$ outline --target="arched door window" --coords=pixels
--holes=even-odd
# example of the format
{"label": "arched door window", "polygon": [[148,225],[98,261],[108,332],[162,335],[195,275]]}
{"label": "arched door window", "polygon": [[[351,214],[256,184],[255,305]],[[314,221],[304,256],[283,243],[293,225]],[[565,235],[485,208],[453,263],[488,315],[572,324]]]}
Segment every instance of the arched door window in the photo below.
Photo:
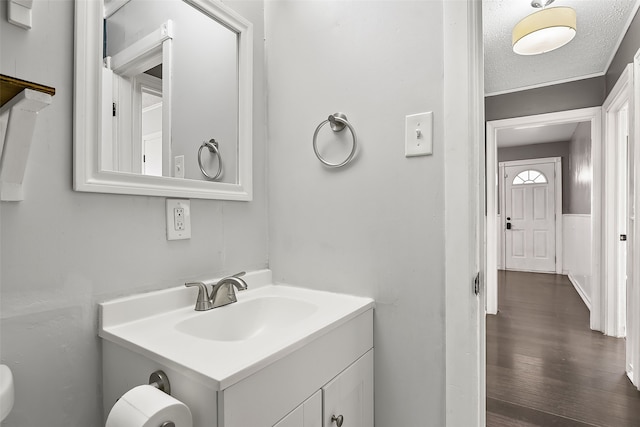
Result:
{"label": "arched door window", "polygon": [[548,183],[546,176],[541,172],[533,169],[531,170],[526,170],[518,174],[513,180],[513,185],[539,184]]}

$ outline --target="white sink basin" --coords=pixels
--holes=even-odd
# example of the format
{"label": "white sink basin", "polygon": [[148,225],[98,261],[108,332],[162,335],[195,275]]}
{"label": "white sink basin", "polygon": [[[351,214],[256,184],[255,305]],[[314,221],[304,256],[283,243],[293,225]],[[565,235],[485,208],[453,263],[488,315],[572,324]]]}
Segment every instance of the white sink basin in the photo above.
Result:
{"label": "white sink basin", "polygon": [[266,296],[236,303],[203,312],[177,323],[175,327],[178,331],[198,338],[216,341],[239,341],[251,339],[261,334],[284,332],[288,326],[296,322],[300,322],[312,315],[318,309],[316,305],[303,300],[284,297]]}
{"label": "white sink basin", "polygon": [[263,270],[245,275],[250,290],[237,292],[237,303],[198,313],[194,308],[197,292],[192,288],[180,287],[128,297],[100,304],[100,337],[173,369],[189,372],[190,376],[199,378],[215,390],[222,390],[287,355],[372,308],[373,299],[272,284],[270,270]]}
{"label": "white sink basin", "polygon": [[13,408],[14,400],[14,385],[12,372],[8,366],[4,365],[0,365],[0,421],[4,420]]}

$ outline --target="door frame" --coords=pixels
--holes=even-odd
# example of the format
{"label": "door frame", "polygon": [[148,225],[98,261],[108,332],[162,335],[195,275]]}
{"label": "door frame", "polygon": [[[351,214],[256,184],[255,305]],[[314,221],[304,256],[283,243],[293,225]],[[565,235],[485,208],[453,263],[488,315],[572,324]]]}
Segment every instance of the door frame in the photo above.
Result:
{"label": "door frame", "polygon": [[484,131],[484,77],[482,23],[482,0],[445,0],[443,4],[443,61],[444,65],[443,110],[442,120],[444,141],[441,153],[433,153],[444,157],[444,229],[442,233],[445,253],[444,279],[445,299],[444,321],[445,343],[445,411],[446,427],[483,427],[486,423],[486,407],[485,294],[484,289],[485,265],[485,192]]}
{"label": "door frame", "polygon": [[[549,157],[547,158],[540,158],[510,161],[499,162],[499,172],[498,179],[504,180],[505,167],[512,166],[516,166],[533,165],[545,163],[554,163],[554,184],[555,198],[554,202],[555,246],[555,274],[562,274],[563,258],[563,232],[562,209],[562,179],[563,181],[561,157]],[[506,229],[503,224],[507,221],[502,220],[503,216],[499,214],[498,218],[503,222],[498,226],[503,228],[500,234],[501,260],[503,268],[506,269]],[[506,212],[506,189],[503,181],[502,190],[500,196],[500,210],[501,214]]]}
{"label": "door frame", "polygon": [[[618,280],[619,267],[618,244],[618,218],[619,210],[618,161],[619,149],[617,115],[625,104],[628,104],[629,114],[627,125],[630,134],[631,122],[633,64],[628,64],[603,104],[604,139],[605,143],[603,147],[604,162],[603,175],[605,192],[603,194],[603,220],[604,224],[602,245],[603,257],[602,273],[605,285],[600,288],[600,296],[602,303],[602,332],[609,336],[621,337],[625,335],[624,328],[625,323],[620,317],[623,312],[621,304],[621,284]],[[629,213],[627,209],[627,224],[629,220]]]}
{"label": "door frame", "polygon": [[593,290],[591,317],[591,329],[600,330],[601,311],[600,306],[600,297],[596,295],[595,288],[600,286],[601,267],[602,172],[602,107],[592,107],[580,109],[490,121],[486,122],[486,191],[487,213],[486,284],[487,314],[498,314],[498,301],[497,246],[498,242],[497,191],[498,160],[497,153],[498,132],[505,129],[538,127],[548,125],[581,122],[590,122],[591,131],[592,185],[591,215],[592,241],[592,278]]}
{"label": "door frame", "polygon": [[[627,366],[629,377],[635,386],[640,390],[640,342],[640,228],[635,220],[633,229],[628,231],[631,236],[631,244],[633,272],[631,279],[627,281],[627,345],[629,349],[627,364],[632,366]],[[640,211],[640,197],[636,196],[640,177],[638,173],[640,165],[640,50],[634,55],[633,68],[633,75],[631,81],[633,85],[630,106],[629,139],[631,147],[633,168],[632,177],[634,194],[631,201],[634,214]]]}

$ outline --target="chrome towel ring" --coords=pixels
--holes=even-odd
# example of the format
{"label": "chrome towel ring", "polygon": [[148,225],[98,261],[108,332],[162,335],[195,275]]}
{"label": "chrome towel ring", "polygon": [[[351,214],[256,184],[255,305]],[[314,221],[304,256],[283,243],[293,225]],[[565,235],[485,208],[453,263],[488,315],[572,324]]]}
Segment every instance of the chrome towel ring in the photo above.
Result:
{"label": "chrome towel ring", "polygon": [[[313,147],[316,157],[325,165],[329,167],[336,168],[344,166],[350,162],[354,158],[357,148],[357,136],[355,131],[351,124],[349,123],[345,114],[343,113],[335,113],[327,117],[328,119],[319,124],[314,133],[313,138]],[[348,127],[352,135],[353,142],[352,149],[347,158],[343,161],[339,163],[333,163],[329,162],[320,155],[317,146],[317,136],[322,127],[329,122],[331,129],[335,132],[340,132],[346,127]]]}
{"label": "chrome towel ring", "polygon": [[[198,151],[198,161],[199,167],[202,173],[207,179],[212,181],[217,179],[221,176],[223,171],[221,154],[220,153],[218,143],[214,138],[209,141],[204,141],[200,147]],[[203,166],[202,159],[202,152],[204,147],[208,148],[209,152],[214,153],[218,160],[218,168],[217,172],[214,176],[210,176],[206,171]]]}

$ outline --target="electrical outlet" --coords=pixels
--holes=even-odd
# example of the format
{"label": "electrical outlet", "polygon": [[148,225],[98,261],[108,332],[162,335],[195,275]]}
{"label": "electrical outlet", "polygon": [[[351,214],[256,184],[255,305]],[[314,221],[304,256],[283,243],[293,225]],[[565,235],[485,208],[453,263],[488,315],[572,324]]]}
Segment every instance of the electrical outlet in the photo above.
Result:
{"label": "electrical outlet", "polygon": [[167,236],[167,240],[190,239],[191,235],[190,212],[190,200],[182,199],[166,199]]}
{"label": "electrical outlet", "polygon": [[176,231],[180,231],[185,230],[185,219],[184,208],[182,207],[177,207],[179,208],[174,208],[174,228]]}

